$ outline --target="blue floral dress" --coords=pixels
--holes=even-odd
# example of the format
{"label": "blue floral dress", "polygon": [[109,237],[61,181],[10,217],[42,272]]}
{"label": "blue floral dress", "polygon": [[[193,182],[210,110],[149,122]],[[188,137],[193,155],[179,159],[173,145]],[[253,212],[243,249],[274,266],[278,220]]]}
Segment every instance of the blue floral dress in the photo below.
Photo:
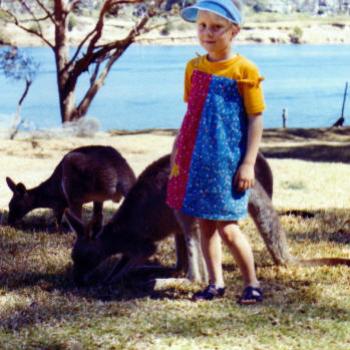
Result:
{"label": "blue floral dress", "polygon": [[247,139],[247,118],[236,80],[203,72],[195,69],[191,79],[191,88],[188,103],[188,108],[177,139],[175,162],[169,179],[167,195],[167,202],[170,207],[177,209],[190,216],[207,219],[228,221],[241,219],[247,216],[248,196],[249,191],[237,192],[233,184],[233,180],[245,154]]}

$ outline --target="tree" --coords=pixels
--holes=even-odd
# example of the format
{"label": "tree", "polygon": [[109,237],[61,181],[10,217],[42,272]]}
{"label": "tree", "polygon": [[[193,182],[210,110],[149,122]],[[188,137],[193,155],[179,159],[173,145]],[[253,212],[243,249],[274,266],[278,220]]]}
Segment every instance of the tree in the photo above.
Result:
{"label": "tree", "polygon": [[[103,84],[112,66],[122,55],[129,46],[134,42],[136,37],[152,29],[150,22],[151,18],[161,13],[161,5],[164,0],[112,0],[96,1],[95,5],[99,11],[95,26],[81,41],[70,56],[69,49],[69,18],[75,11],[79,11],[88,2],[83,0],[14,0],[9,3],[5,2],[0,4],[0,8],[6,16],[6,21],[12,23],[26,32],[39,37],[45,45],[52,49],[55,60],[60,110],[62,123],[78,119],[86,115],[92,101]],[[143,10],[134,20],[134,24],[128,29],[128,33],[124,38],[101,44],[100,40],[104,29],[106,16],[112,13],[117,16],[122,7],[128,4],[137,7],[141,2]],[[90,83],[80,101],[76,101],[75,92],[79,78],[86,72],[90,73]],[[48,23],[54,30],[54,39],[50,39],[44,32],[44,25]]]}
{"label": "tree", "polygon": [[25,87],[17,105],[16,113],[14,118],[14,122],[10,132],[10,139],[13,139],[17,133],[19,128],[23,121],[20,115],[20,111],[24,100],[27,95],[31,85],[34,79],[38,69],[39,65],[29,56],[20,51],[16,46],[10,46],[0,51],[0,71],[4,74],[6,78],[14,80],[25,80]]}

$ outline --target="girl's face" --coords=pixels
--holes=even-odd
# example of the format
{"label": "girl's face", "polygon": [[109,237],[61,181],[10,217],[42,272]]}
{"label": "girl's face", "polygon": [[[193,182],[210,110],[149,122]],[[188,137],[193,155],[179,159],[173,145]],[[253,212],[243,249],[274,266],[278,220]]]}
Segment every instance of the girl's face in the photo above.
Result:
{"label": "girl's face", "polygon": [[209,60],[216,61],[227,59],[231,57],[231,50],[232,40],[239,31],[239,27],[233,24],[224,18],[208,11],[203,11],[199,10],[197,18],[197,32],[199,41],[201,45],[208,53]]}

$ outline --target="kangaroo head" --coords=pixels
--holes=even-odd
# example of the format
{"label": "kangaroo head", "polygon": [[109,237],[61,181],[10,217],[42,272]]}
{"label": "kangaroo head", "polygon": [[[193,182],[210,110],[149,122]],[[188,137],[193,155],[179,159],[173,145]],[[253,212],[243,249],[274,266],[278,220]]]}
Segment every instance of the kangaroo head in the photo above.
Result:
{"label": "kangaroo head", "polygon": [[23,183],[14,184],[16,183],[10,178],[6,176],[6,181],[8,186],[13,193],[13,195],[9,203],[8,224],[12,225],[17,221],[24,217],[31,209],[32,202],[27,190]]}
{"label": "kangaroo head", "polygon": [[87,275],[97,267],[105,258],[103,247],[100,242],[93,233],[90,225],[84,225],[83,222],[68,210],[65,211],[65,216],[69,224],[78,236],[74,244],[71,255],[73,262],[73,277],[76,284],[82,285],[87,282]]}

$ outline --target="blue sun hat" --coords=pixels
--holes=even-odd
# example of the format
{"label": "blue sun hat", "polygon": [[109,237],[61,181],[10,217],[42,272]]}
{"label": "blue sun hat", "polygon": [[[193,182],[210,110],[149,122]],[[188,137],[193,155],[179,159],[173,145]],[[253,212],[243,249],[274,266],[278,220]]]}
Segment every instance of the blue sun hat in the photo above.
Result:
{"label": "blue sun hat", "polygon": [[230,0],[200,0],[192,6],[187,7],[182,10],[180,14],[182,18],[186,21],[191,22],[196,22],[198,11],[201,10],[211,12],[220,16],[235,24],[240,25],[242,22],[242,16],[237,6]]}

